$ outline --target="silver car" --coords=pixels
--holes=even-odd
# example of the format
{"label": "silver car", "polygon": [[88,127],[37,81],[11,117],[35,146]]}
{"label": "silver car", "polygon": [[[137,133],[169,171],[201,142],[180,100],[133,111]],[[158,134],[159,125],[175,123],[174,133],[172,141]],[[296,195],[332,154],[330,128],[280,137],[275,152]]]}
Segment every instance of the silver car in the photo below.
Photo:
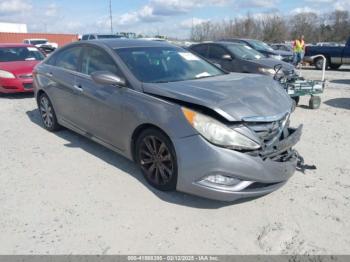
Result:
{"label": "silver car", "polygon": [[260,196],[271,192],[282,186],[295,171],[297,163],[297,154],[292,148],[301,137],[301,127],[294,129],[289,127],[289,119],[292,109],[292,101],[278,83],[267,76],[226,72],[184,49],[162,42],[134,40],[100,40],[73,43],[58,50],[34,69],[34,87],[38,106],[45,128],[50,131],[56,131],[63,126],[83,135],[136,162],[148,182],[159,190],[176,190],[212,199],[231,201],[243,198]]}

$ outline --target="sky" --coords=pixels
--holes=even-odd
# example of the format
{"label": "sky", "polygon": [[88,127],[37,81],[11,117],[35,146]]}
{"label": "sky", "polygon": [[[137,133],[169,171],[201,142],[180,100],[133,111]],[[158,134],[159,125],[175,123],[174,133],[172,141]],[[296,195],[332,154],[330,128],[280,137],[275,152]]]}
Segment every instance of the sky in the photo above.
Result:
{"label": "sky", "polygon": [[[114,33],[124,31],[140,33],[152,36],[156,34],[165,35],[172,37],[183,38],[189,37],[191,26],[206,21],[219,21],[237,18],[247,15],[258,16],[264,14],[275,13],[285,16],[306,11],[310,11],[318,13],[328,12],[334,10],[350,10],[350,0],[111,0],[112,5],[113,25]],[[0,0],[0,22],[11,22],[27,24],[29,32],[72,33],[82,34],[87,33],[110,33],[109,0]]]}

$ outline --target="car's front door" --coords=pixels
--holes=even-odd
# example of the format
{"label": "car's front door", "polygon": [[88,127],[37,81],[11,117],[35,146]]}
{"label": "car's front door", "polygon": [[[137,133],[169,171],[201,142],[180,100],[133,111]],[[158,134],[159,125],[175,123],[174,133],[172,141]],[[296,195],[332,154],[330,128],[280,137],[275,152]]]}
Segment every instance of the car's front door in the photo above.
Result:
{"label": "car's front door", "polygon": [[100,71],[108,71],[121,77],[121,72],[112,57],[104,49],[94,46],[89,45],[84,48],[81,63],[81,73],[77,76],[76,85],[80,90],[79,105],[79,109],[82,120],[82,127],[90,134],[94,137],[105,143],[121,149],[123,138],[124,137],[119,134],[123,124],[121,122],[123,97],[128,88],[109,85],[102,85],[98,84],[92,80],[91,75],[93,72]]}

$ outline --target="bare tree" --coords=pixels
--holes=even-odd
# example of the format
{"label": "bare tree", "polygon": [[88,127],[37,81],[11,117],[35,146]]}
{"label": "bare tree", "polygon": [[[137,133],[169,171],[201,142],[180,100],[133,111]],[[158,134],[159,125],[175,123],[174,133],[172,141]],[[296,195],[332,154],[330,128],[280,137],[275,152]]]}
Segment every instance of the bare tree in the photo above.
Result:
{"label": "bare tree", "polygon": [[293,40],[304,34],[306,42],[313,43],[311,42],[328,41],[342,42],[350,37],[350,16],[348,11],[335,11],[330,13],[319,15],[311,12],[301,13],[288,17],[284,17],[277,15],[271,15],[267,14],[258,18],[252,16],[248,13],[246,17],[228,20],[224,20],[220,22],[210,22],[208,21],[192,27],[191,32],[191,40],[195,41],[216,40],[234,38],[234,37],[259,39],[268,42],[282,42],[288,40]]}

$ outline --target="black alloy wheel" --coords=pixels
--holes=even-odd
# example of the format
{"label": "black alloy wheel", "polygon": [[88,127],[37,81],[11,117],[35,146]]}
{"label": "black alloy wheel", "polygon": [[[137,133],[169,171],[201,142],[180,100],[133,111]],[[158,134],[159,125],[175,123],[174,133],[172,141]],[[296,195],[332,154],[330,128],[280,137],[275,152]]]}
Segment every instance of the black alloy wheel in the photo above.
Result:
{"label": "black alloy wheel", "polygon": [[137,164],[140,166],[141,170],[149,184],[160,190],[165,191],[175,190],[177,181],[177,163],[175,151],[170,139],[161,132],[156,129],[147,129],[141,133],[136,142],[136,156]]}
{"label": "black alloy wheel", "polygon": [[39,99],[38,103],[39,109],[44,126],[46,129],[52,132],[60,129],[60,126],[57,121],[56,115],[54,109],[50,100],[46,94],[42,94]]}

